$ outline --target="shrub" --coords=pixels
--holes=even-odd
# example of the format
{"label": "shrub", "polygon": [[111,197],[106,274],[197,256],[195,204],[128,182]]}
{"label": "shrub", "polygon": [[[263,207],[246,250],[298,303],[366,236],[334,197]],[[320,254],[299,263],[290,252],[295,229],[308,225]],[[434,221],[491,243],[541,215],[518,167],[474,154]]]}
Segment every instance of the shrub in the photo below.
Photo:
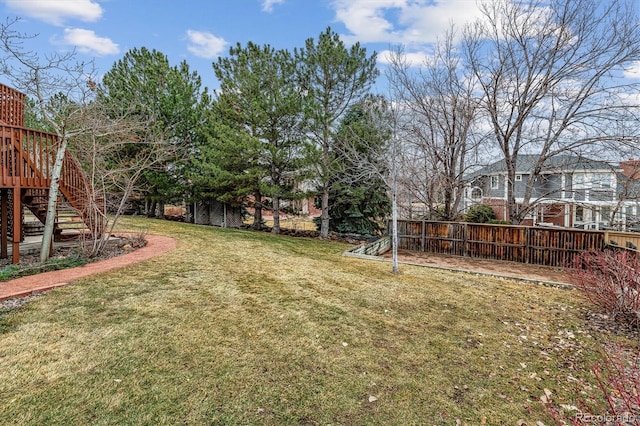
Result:
{"label": "shrub", "polygon": [[484,204],[474,205],[475,206],[470,207],[465,217],[465,222],[476,223],[486,223],[490,221],[495,220],[495,213],[492,207]]}
{"label": "shrub", "polygon": [[602,309],[605,313],[612,316],[616,321],[636,327],[640,324],[640,260],[635,253],[624,251],[614,251],[608,250],[600,252],[587,252],[576,258],[569,274],[570,282],[576,286],[590,302]]}
{"label": "shrub", "polygon": [[[549,412],[559,424],[586,425],[595,424],[640,425],[640,361],[638,353],[634,354],[617,345],[612,345],[601,352],[600,359],[592,369],[597,384],[597,388],[607,408],[607,413],[589,406],[583,401],[578,401],[578,406],[564,405],[557,406],[548,398],[542,398]],[[600,308],[617,322],[635,327],[640,326],[640,261],[637,255],[633,252],[608,250],[600,252],[587,252],[576,258],[569,273],[570,280],[583,294],[588,300]]]}

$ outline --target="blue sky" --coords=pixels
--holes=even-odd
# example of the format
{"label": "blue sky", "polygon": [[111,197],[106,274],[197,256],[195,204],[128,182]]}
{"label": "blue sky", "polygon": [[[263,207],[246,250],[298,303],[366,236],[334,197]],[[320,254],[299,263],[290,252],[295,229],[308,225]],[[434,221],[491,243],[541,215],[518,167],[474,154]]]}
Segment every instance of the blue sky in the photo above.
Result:
{"label": "blue sky", "polygon": [[[0,0],[0,11],[8,20],[18,17],[22,20],[13,29],[23,33],[39,35],[27,43],[30,49],[42,55],[53,52],[65,53],[75,48],[79,60],[94,59],[99,75],[104,73],[130,49],[144,47],[157,50],[167,55],[173,66],[184,60],[201,76],[205,85],[212,89],[218,86],[210,64],[218,57],[227,53],[229,46],[250,41],[279,48],[302,47],[307,37],[315,38],[330,25],[348,45],[358,40],[370,52],[377,51],[380,67],[384,67],[385,51],[394,46],[403,46],[409,60],[415,63],[420,62],[431,46],[454,23],[458,28],[479,16],[476,0]],[[626,76],[640,78],[640,64]],[[384,77],[382,77],[378,89],[384,87]]]}
{"label": "blue sky", "polygon": [[392,46],[403,45],[411,56],[418,59],[436,38],[442,35],[451,22],[461,24],[476,17],[478,13],[475,0],[445,0],[438,2],[430,0],[0,0],[0,12],[8,19],[19,17],[22,21],[12,29],[29,34],[39,35],[28,43],[30,49],[42,54],[67,51],[76,48],[79,60],[95,59],[99,74],[103,74],[130,49],[144,47],[157,50],[167,55],[174,66],[184,59],[203,79],[204,84],[211,88],[218,86],[210,64],[220,55],[226,55],[229,46],[250,41],[279,48],[301,47],[309,36],[315,38],[328,26],[341,35],[348,45],[358,40],[369,52],[378,51],[380,65],[384,66],[384,52]]}

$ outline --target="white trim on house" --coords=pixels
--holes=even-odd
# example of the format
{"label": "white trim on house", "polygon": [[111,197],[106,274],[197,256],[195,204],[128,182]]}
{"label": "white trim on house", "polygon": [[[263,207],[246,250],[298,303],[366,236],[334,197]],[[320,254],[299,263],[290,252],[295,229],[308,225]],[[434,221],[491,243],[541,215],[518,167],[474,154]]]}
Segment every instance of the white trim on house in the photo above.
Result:
{"label": "white trim on house", "polygon": [[[558,167],[557,170],[545,170],[540,173],[542,180],[554,176],[553,181],[545,187],[543,182],[529,182],[537,188],[531,201],[541,207],[532,209],[527,218],[539,222],[544,220],[548,210],[545,206],[556,205],[553,209],[554,222],[566,226],[587,226],[594,229],[601,229],[609,224],[610,218],[606,217],[618,204],[618,189],[621,184],[619,180],[624,170],[621,166],[614,169],[596,165],[598,160],[585,159],[585,166],[579,169]],[[496,201],[506,202],[508,183],[505,171],[494,171],[481,175],[475,175],[483,180],[472,178],[469,182],[470,191],[466,192],[464,203],[465,210],[472,205],[482,202],[488,202],[497,206]],[[631,197],[622,201],[614,221],[624,230],[631,223],[635,223],[640,232],[640,200]],[[516,204],[524,204],[522,185],[514,186]],[[481,200],[471,196],[471,192],[479,186],[483,196]],[[515,181],[523,182],[526,171],[520,170],[515,175]],[[634,185],[640,187],[640,178]],[[502,208],[506,211],[507,206],[503,203]],[[500,185],[501,176],[504,184]],[[580,221],[580,211],[583,216]],[[504,192],[500,191],[503,186]]]}
{"label": "white trim on house", "polygon": [[499,189],[499,175],[493,175],[491,176],[490,177],[490,186],[492,190],[495,189]]}

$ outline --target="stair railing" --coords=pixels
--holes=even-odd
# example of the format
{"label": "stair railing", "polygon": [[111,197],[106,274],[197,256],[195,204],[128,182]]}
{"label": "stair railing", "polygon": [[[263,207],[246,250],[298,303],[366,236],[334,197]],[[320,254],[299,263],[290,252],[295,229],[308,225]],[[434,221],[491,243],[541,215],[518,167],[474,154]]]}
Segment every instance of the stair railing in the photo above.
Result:
{"label": "stair railing", "polygon": [[[50,133],[13,126],[0,124],[0,160],[3,166],[0,175],[0,185],[7,187],[38,188],[49,188],[51,182],[50,177],[55,158],[58,139],[56,135]],[[66,151],[59,183],[60,191],[71,205],[80,215],[92,233],[99,235],[104,229],[104,208],[95,198],[93,189],[78,161]]]}

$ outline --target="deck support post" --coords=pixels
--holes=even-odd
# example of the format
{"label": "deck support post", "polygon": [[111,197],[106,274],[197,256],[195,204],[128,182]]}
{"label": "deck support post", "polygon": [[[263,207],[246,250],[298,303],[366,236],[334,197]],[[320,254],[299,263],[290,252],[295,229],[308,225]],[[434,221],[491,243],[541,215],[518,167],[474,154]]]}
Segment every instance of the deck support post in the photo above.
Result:
{"label": "deck support post", "polygon": [[13,219],[12,242],[12,264],[19,264],[20,260],[20,243],[22,228],[22,218],[21,187],[14,187],[12,193],[13,191]]}

